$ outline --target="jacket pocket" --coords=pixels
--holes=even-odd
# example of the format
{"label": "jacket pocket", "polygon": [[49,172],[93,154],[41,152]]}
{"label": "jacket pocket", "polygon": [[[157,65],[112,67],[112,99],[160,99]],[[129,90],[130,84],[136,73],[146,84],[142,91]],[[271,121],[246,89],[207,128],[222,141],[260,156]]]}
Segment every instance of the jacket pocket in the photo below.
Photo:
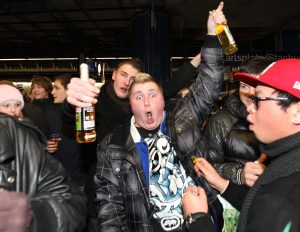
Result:
{"label": "jacket pocket", "polygon": [[118,177],[121,191],[124,195],[138,193],[140,190],[140,184],[138,180],[139,179],[136,172],[136,169],[131,162],[130,162],[124,158],[118,157],[117,159],[116,157],[112,159],[112,166],[116,176]]}

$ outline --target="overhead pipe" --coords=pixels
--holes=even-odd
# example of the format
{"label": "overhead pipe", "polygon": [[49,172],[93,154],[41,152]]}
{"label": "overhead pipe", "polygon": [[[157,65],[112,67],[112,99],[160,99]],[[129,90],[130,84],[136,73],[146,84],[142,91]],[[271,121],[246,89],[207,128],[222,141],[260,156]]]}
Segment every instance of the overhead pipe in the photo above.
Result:
{"label": "overhead pipe", "polygon": [[[77,61],[75,62],[70,62],[72,61],[66,62],[67,61],[59,62],[48,62],[50,61],[45,62],[45,61],[41,62],[35,61],[36,62],[28,61],[7,61],[3,62],[4,61],[0,62],[0,73],[33,73],[31,72],[38,73],[71,73],[78,72],[78,67]],[[108,61],[102,62],[100,60],[99,64],[101,65],[105,63],[106,63],[105,72],[113,72],[114,70],[114,66],[110,65],[108,67],[107,62]]]}

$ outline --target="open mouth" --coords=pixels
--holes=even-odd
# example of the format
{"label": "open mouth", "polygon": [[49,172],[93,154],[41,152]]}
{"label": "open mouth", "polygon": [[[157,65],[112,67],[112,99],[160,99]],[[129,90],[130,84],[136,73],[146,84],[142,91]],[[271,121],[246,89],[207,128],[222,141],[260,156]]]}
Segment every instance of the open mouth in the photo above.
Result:
{"label": "open mouth", "polygon": [[249,124],[249,126],[248,126],[250,130],[252,130],[250,128],[253,127],[253,124],[249,117],[247,117],[247,120]]}
{"label": "open mouth", "polygon": [[147,115],[147,122],[148,124],[152,124],[154,121],[152,115],[152,113],[151,112],[147,112],[146,117]]}
{"label": "open mouth", "polygon": [[129,92],[128,91],[128,88],[121,87],[121,91],[125,93]]}

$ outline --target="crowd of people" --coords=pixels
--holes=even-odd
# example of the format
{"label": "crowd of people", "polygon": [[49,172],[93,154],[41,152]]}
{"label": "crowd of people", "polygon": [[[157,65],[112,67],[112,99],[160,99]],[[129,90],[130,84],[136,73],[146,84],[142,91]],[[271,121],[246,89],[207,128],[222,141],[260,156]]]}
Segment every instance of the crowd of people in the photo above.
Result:
{"label": "crowd of people", "polygon": [[[207,23],[207,35],[199,54],[182,66],[163,87],[154,77],[144,71],[142,62],[136,58],[120,62],[112,74],[112,78],[99,89],[91,77],[87,82],[65,74],[54,76],[52,81],[46,76],[34,76],[27,97],[23,96],[12,82],[4,80],[0,81],[0,231],[14,232],[25,231],[75,231],[92,232],[96,231],[111,232],[116,231],[159,232],[170,231],[239,232],[248,231],[297,232],[300,227],[300,201],[298,197],[300,189],[300,59],[285,59],[273,61],[264,57],[253,57],[243,62],[233,77],[240,83],[237,91],[225,99],[222,108],[217,113],[211,114],[221,92],[225,72],[223,51],[214,29],[218,23],[227,23],[223,10],[225,3],[221,2],[215,10],[209,11]],[[84,144],[77,143],[75,136],[75,107],[89,107],[93,105],[96,110],[96,142]],[[237,214],[234,227],[228,230],[225,212],[229,205]],[[178,98],[180,90],[189,88],[186,94]]]}

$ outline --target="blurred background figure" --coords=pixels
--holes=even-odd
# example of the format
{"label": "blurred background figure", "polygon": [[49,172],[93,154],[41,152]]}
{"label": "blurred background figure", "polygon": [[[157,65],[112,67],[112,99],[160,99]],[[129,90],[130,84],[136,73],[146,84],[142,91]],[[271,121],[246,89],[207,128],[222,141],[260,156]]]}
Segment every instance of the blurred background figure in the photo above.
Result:
{"label": "blurred background figure", "polygon": [[50,102],[52,99],[51,93],[52,89],[53,89],[51,80],[47,77],[45,76],[41,76],[35,75],[31,81],[31,88],[32,94],[34,99],[48,99]]}
{"label": "blurred background figure", "polygon": [[52,89],[53,89],[51,80],[44,76],[34,76],[31,82],[31,87],[30,91],[31,91],[32,102],[28,102],[24,108],[24,116],[30,118],[37,127],[48,137],[51,133],[50,128],[56,126],[53,124],[48,124],[50,120],[47,116],[48,116],[53,107],[53,99],[51,93]]}
{"label": "blurred background figure", "polygon": [[24,106],[24,102],[23,97],[19,90],[18,89],[13,86],[15,85],[1,84],[4,82],[0,83],[0,112],[10,115],[10,116],[19,117],[23,114],[20,113]]}
{"label": "blurred background figure", "polygon": [[31,95],[34,99],[30,102],[26,102],[23,112],[24,116],[32,120],[35,126],[37,126],[44,134],[48,139],[48,145],[47,150],[49,153],[53,153],[57,151],[58,145],[57,141],[53,140],[53,134],[60,134],[61,127],[62,123],[61,122],[61,118],[59,113],[59,109],[54,105],[53,100],[51,93],[52,89],[53,89],[51,80],[47,77],[43,76],[34,76],[31,82]]}
{"label": "blurred background figure", "polygon": [[32,101],[27,103],[24,109],[24,115],[32,120],[36,126],[38,126],[47,136],[47,132],[46,125],[44,125],[42,114],[46,107],[52,105],[53,101],[51,93],[53,86],[52,88],[52,83],[50,79],[44,76],[34,76],[32,80],[31,81],[31,87],[29,93],[29,98]]}
{"label": "blurred background figure", "polygon": [[51,93],[53,97],[55,104],[59,110],[60,117],[61,123],[61,138],[58,145],[58,150],[53,154],[63,165],[73,180],[83,192],[86,180],[88,160],[87,159],[88,155],[84,156],[83,153],[87,145],[77,143],[75,136],[75,128],[74,124],[75,120],[74,116],[72,117],[63,117],[63,104],[67,96],[67,86],[73,76],[70,74],[64,74],[62,75],[58,75],[54,77],[54,82],[53,89]]}
{"label": "blurred background figure", "polygon": [[59,104],[63,103],[65,100],[67,96],[67,86],[70,81],[72,77],[72,75],[70,74],[64,74],[62,75],[58,75],[54,77],[54,80],[53,89],[51,92],[53,99],[54,103]]}

